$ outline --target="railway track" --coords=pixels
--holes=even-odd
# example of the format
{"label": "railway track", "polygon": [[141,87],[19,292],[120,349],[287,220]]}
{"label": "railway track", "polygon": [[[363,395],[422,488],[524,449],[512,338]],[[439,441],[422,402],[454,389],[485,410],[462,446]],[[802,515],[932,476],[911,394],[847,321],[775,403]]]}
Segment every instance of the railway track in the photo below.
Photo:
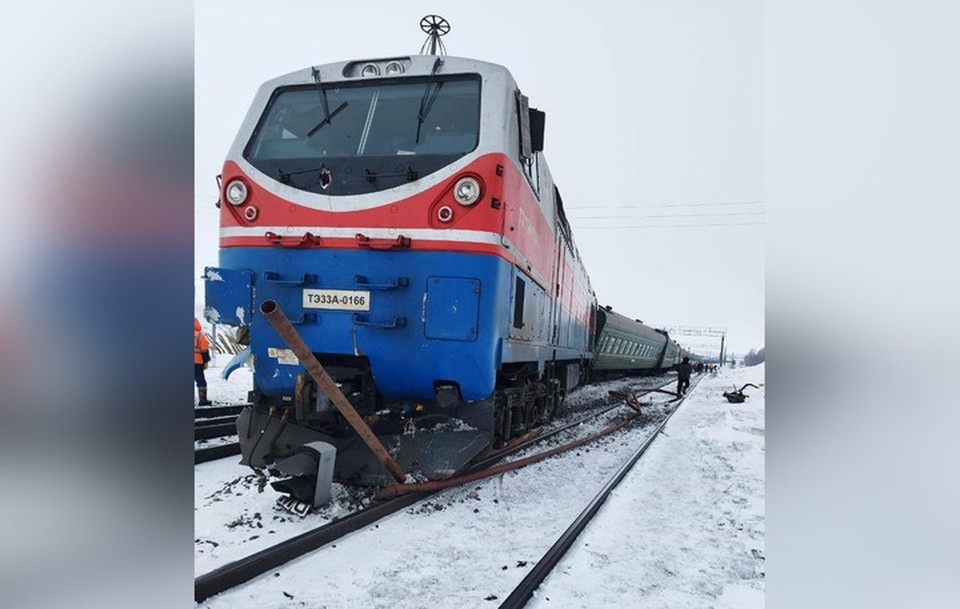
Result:
{"label": "railway track", "polygon": [[195,449],[195,465],[231,456],[238,455],[241,453],[239,442],[234,442],[210,447]]}
{"label": "railway track", "polygon": [[195,415],[195,421],[198,420],[222,417],[230,416],[234,417],[239,414],[242,409],[249,404],[234,404],[236,405],[219,406],[197,407],[194,409]]}
{"label": "railway track", "polygon": [[[443,488],[428,490],[415,490],[380,500],[373,505],[333,521],[218,568],[195,578],[195,601],[200,602],[239,585],[283,564],[336,541],[345,536],[440,492]],[[487,470],[492,471],[494,465],[534,446],[543,443],[623,405],[622,400],[596,408],[588,414],[540,433],[534,437],[524,438],[478,462],[467,471],[477,479]],[[650,389],[657,390],[674,382],[672,380]]]}
{"label": "railway track", "polygon": [[[222,406],[200,407],[194,408],[195,416],[195,428],[194,437],[195,441],[212,439],[236,435],[236,417],[246,404]],[[195,448],[195,464],[203,463],[231,456],[240,454],[239,442],[234,442],[210,447]]]}
{"label": "railway track", "polygon": [[236,434],[236,420],[237,416],[246,404],[224,406],[195,408],[195,440],[212,439]]}
{"label": "railway track", "polygon": [[[534,566],[524,579],[520,582],[500,605],[498,609],[521,609],[526,606],[535,591],[563,558],[578,537],[592,520],[611,493],[622,481],[659,435],[677,409],[673,408],[656,426],[653,432],[607,481],[598,493]],[[680,398],[676,406],[683,402],[685,398]],[[695,383],[700,383],[701,375]]]}

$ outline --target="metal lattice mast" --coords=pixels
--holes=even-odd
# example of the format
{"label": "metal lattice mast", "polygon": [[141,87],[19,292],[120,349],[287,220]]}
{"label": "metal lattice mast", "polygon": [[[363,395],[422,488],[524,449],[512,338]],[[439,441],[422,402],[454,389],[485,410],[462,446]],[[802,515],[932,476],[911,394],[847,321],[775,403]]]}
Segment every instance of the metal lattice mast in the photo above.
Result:
{"label": "metal lattice mast", "polygon": [[[667,326],[662,328],[670,334],[670,336],[675,338],[679,336],[689,337],[710,338],[720,338],[720,344],[718,358],[722,366],[725,358],[725,337],[727,333],[727,328],[703,327],[681,326]],[[708,343],[698,343],[702,347],[709,347]]]}

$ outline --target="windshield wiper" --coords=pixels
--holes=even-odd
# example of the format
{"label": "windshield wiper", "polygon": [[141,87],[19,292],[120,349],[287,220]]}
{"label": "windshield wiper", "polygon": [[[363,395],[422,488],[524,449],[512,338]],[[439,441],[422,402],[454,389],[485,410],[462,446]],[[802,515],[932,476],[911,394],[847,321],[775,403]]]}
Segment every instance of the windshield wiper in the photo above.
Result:
{"label": "windshield wiper", "polygon": [[331,120],[335,116],[344,109],[348,105],[348,101],[344,101],[331,113],[327,114],[320,122],[307,133],[307,138],[311,137],[326,124],[330,124]]}
{"label": "windshield wiper", "polygon": [[436,83],[436,87],[431,94],[431,88],[434,83],[432,79],[443,62],[439,57],[435,60],[431,73],[431,79],[427,84],[421,99],[420,108],[418,112],[418,122],[415,142],[419,143],[420,134],[422,125],[426,118],[444,82]]}
{"label": "windshield wiper", "polygon": [[311,137],[323,126],[330,123],[333,117],[349,104],[343,102],[340,106],[331,113],[329,107],[326,91],[321,82],[319,72],[316,67],[312,67],[312,74],[317,86],[318,93],[321,99],[324,116],[323,120],[307,133],[307,137]]}
{"label": "windshield wiper", "polygon": [[331,172],[323,163],[321,166],[296,170],[287,172],[278,166],[277,171],[278,175],[283,183],[289,184],[291,176],[304,174],[307,173],[318,172],[318,182],[324,190],[331,183]]}
{"label": "windshield wiper", "polygon": [[318,69],[316,67],[312,67],[312,75],[317,86],[318,94],[320,95],[325,117],[329,117],[329,110],[327,97],[325,89],[322,86]]}
{"label": "windshield wiper", "polygon": [[380,173],[364,168],[364,176],[367,181],[375,183],[378,178],[389,177],[404,177],[409,181],[415,181],[418,177],[418,172],[414,170],[411,166],[408,166],[406,171],[391,173]]}

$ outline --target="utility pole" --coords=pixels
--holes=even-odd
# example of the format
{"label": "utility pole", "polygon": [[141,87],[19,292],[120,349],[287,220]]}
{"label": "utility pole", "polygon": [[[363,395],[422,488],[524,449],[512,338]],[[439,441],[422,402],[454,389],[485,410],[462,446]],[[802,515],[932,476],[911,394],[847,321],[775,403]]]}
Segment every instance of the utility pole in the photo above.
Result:
{"label": "utility pole", "polygon": [[725,361],[725,353],[724,349],[725,349],[724,345],[725,341],[725,335],[721,336],[720,359],[720,364],[721,368],[724,365]]}

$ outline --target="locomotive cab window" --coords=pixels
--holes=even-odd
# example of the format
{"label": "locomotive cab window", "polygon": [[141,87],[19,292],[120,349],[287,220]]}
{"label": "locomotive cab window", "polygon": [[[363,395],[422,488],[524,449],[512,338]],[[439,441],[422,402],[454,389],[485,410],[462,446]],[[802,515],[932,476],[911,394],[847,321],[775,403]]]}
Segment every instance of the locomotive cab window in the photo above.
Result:
{"label": "locomotive cab window", "polygon": [[[259,170],[271,177],[299,189],[328,194],[360,194],[398,186],[416,177],[433,173],[475,149],[479,142],[480,114],[480,81],[478,76],[455,75],[349,83],[329,83],[283,87],[275,91],[244,152],[244,157]],[[322,185],[317,175],[325,167],[333,178]]]}

